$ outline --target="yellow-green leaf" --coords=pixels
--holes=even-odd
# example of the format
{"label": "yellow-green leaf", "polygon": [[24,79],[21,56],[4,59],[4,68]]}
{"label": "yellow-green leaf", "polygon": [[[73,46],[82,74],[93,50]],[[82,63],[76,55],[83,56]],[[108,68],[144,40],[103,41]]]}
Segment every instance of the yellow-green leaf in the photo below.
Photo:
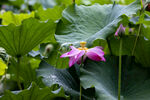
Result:
{"label": "yellow-green leaf", "polygon": [[4,63],[2,59],[0,59],[0,76],[4,75],[5,73],[5,69],[7,69],[7,65]]}
{"label": "yellow-green leaf", "polygon": [[0,15],[0,17],[2,20],[2,25],[7,25],[11,23],[15,24],[16,25],[20,25],[23,20],[31,17],[34,18],[35,14],[34,12],[33,12],[29,14],[25,13],[27,14],[23,13],[19,14],[13,14],[13,12],[9,11],[7,12],[6,12]]}

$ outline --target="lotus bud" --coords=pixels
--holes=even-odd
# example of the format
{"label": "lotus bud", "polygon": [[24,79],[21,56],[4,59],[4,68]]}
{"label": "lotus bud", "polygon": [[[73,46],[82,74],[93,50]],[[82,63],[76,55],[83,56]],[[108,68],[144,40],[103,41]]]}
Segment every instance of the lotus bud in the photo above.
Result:
{"label": "lotus bud", "polygon": [[46,45],[44,53],[44,56],[47,56],[52,50],[53,52],[53,45],[51,44],[47,44],[49,45]]}
{"label": "lotus bud", "polygon": [[115,36],[123,36],[121,35],[125,34],[125,28],[121,23],[115,34]]}

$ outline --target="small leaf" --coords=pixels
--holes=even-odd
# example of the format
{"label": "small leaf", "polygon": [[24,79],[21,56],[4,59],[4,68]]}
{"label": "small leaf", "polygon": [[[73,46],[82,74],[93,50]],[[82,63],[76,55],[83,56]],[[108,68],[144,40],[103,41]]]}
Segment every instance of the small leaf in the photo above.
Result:
{"label": "small leaf", "polygon": [[34,12],[32,12],[29,14],[22,14],[24,13],[18,14],[13,14],[13,12],[9,11],[8,12],[4,12],[6,13],[0,15],[0,17],[2,20],[2,25],[10,25],[8,24],[12,23],[16,25],[20,25],[23,20],[28,18],[32,18],[30,17],[34,18],[35,15]]}
{"label": "small leaf", "polygon": [[4,75],[5,73],[5,69],[7,69],[7,65],[4,63],[2,59],[0,59],[0,76]]}

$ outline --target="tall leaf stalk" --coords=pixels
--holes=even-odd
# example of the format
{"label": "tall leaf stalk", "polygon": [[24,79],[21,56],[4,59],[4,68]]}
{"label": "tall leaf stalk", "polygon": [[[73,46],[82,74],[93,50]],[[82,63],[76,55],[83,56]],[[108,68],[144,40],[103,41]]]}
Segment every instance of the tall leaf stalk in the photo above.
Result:
{"label": "tall leaf stalk", "polygon": [[[79,100],[82,100],[82,91],[81,80],[80,82],[80,95]],[[83,66],[83,62],[84,54],[81,59],[81,63],[80,68]]]}
{"label": "tall leaf stalk", "polygon": [[[4,91],[6,89],[6,85],[7,77],[7,68],[5,69],[5,73],[4,86]],[[9,62],[10,58],[10,57],[9,55],[7,61],[6,66],[8,67]]]}
{"label": "tall leaf stalk", "polygon": [[120,44],[119,57],[119,67],[118,80],[118,100],[120,100],[121,96],[121,78],[122,64],[122,38],[120,38]]}
{"label": "tall leaf stalk", "polygon": [[18,60],[17,64],[18,62],[17,71],[17,84],[20,90],[22,90],[22,89],[19,77],[20,69],[20,63],[21,57],[17,57],[17,62]]}
{"label": "tall leaf stalk", "polygon": [[141,23],[139,26],[137,35],[135,40],[134,45],[132,52],[132,57],[134,54],[137,43],[140,33],[141,27]]}
{"label": "tall leaf stalk", "polygon": [[[134,45],[132,51],[132,57],[134,54],[137,43],[138,39],[140,35],[141,28],[142,24],[141,19],[143,20],[144,18],[145,17],[141,15],[143,14],[145,9],[144,8],[142,0],[141,1],[141,9],[139,19],[140,22],[137,35],[135,40]],[[143,18],[142,19],[142,17],[143,17]]]}
{"label": "tall leaf stalk", "polygon": [[81,82],[80,84],[80,96],[79,100],[82,100],[82,91]]}

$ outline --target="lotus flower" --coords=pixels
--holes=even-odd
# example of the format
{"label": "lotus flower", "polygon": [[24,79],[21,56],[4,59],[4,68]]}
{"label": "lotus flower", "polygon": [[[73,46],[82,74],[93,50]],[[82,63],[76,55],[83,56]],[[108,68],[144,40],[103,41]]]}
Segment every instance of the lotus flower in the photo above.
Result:
{"label": "lotus flower", "polygon": [[87,42],[80,42],[81,47],[79,48],[75,48],[74,46],[70,46],[71,50],[71,51],[68,52],[63,54],[64,55],[59,56],[62,58],[65,57],[69,57],[69,67],[70,67],[76,63],[79,64],[81,64],[82,60],[82,56],[83,57],[83,61],[85,61],[86,57],[87,57],[92,60],[97,61],[105,61],[104,54],[103,49],[102,51],[103,48],[99,46],[97,46],[93,48],[88,49],[88,48],[85,47],[86,43]]}

